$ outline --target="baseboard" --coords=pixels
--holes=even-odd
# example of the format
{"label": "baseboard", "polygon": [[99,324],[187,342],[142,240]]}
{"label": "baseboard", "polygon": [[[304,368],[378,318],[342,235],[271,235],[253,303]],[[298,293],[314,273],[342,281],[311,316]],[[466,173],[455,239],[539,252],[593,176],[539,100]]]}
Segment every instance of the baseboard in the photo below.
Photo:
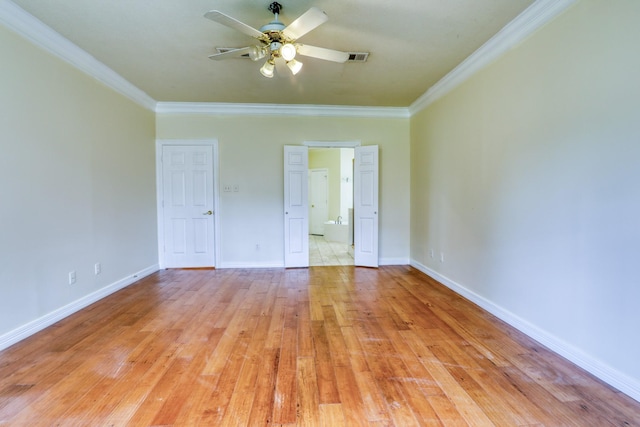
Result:
{"label": "baseboard", "polygon": [[539,328],[489,300],[479,295],[432,269],[412,259],[410,265],[454,291],[492,314],[558,354],[584,369],[593,375],[634,399],[640,402],[640,381],[621,372],[598,360],[546,331]]}
{"label": "baseboard", "polygon": [[410,261],[408,258],[380,258],[379,261],[379,265],[408,265]]}
{"label": "baseboard", "polygon": [[[279,262],[263,263],[248,262],[246,263],[228,262],[224,262],[219,265],[215,268],[222,269],[246,269],[269,268],[285,268],[284,264]],[[409,265],[409,259],[407,258],[379,258],[379,265]]]}
{"label": "baseboard", "polygon": [[0,336],[0,350],[5,349],[14,344],[38,332],[72,314],[107,296],[120,290],[157,271],[160,267],[156,264],[148,267],[136,273],[130,275],[62,307]]}
{"label": "baseboard", "polygon": [[269,262],[265,263],[253,262],[242,263],[234,262],[223,262],[215,268],[222,269],[254,269],[277,268],[284,268],[284,264],[280,262]]}

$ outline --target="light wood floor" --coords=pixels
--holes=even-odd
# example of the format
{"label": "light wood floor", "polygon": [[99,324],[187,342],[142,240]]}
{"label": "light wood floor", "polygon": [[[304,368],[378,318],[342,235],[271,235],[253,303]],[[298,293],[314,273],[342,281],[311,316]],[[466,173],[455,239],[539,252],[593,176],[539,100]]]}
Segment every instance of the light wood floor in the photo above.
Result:
{"label": "light wood floor", "polygon": [[295,425],[308,426],[437,426],[615,426],[640,425],[640,404],[609,387],[408,266],[369,269],[339,266],[288,270],[174,270],[158,272],[0,353],[0,425],[37,426],[236,426]]}

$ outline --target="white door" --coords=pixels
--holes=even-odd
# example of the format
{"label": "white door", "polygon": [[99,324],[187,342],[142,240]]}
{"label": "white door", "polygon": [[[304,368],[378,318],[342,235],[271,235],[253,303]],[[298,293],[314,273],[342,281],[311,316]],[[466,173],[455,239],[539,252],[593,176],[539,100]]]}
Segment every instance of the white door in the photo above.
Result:
{"label": "white door", "polygon": [[310,223],[309,230],[310,234],[319,235],[324,235],[324,222],[328,220],[328,169],[311,169],[309,172],[309,201]]}
{"label": "white door", "polygon": [[378,267],[378,146],[362,146],[355,148],[354,173],[354,264],[357,266]]}
{"label": "white door", "polygon": [[211,267],[215,266],[214,245],[214,201],[213,146],[170,146],[162,147],[162,203],[164,266],[168,268],[193,267]]}
{"label": "white door", "polygon": [[308,148],[304,146],[284,146],[284,225],[285,267],[309,267],[309,244],[308,181]]}

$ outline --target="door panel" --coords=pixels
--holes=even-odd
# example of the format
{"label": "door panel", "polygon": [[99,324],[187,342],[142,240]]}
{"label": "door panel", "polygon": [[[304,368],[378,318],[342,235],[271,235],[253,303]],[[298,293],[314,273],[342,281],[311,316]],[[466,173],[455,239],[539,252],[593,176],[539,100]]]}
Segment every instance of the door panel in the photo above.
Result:
{"label": "door panel", "polygon": [[308,149],[304,146],[284,146],[284,223],[285,267],[307,267],[309,263],[308,229],[309,225],[308,200]]}
{"label": "door panel", "polygon": [[210,267],[215,265],[214,246],[214,211],[213,148],[209,146],[167,146],[162,147],[162,167],[164,240],[163,244],[164,266],[168,268],[191,267]]}
{"label": "door panel", "polygon": [[355,148],[354,173],[354,265],[359,266],[378,267],[378,146],[363,146]]}

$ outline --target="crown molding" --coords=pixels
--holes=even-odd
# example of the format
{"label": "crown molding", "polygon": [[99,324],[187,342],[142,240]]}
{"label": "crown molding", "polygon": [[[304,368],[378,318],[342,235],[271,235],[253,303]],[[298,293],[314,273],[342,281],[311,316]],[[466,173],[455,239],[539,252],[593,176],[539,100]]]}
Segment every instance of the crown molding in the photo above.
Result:
{"label": "crown molding", "polygon": [[348,117],[371,118],[410,118],[408,107],[371,107],[349,106],[319,105],[285,104],[215,103],[164,102],[157,102],[155,111],[159,114],[193,114],[216,115],[251,115],[274,116],[301,116],[324,117]]}
{"label": "crown molding", "polygon": [[155,110],[156,101],[108,67],[79,47],[9,0],[0,0],[0,23],[28,40],[37,46],[47,51],[101,82],[121,94],[149,110]]}
{"label": "crown molding", "polygon": [[461,84],[474,74],[492,62],[529,36],[534,32],[559,15],[578,0],[537,0],[529,7],[509,23],[494,36],[468,57],[449,73],[430,88],[409,107],[411,116],[422,110]]}
{"label": "crown molding", "polygon": [[0,23],[47,51],[65,61],[140,105],[159,114],[248,115],[383,118],[408,118],[427,107],[462,83],[574,4],[578,0],[537,0],[529,7],[444,77],[430,88],[408,107],[384,107],[276,104],[200,103],[157,102],[152,98],[111,69],[9,0],[0,0]]}

